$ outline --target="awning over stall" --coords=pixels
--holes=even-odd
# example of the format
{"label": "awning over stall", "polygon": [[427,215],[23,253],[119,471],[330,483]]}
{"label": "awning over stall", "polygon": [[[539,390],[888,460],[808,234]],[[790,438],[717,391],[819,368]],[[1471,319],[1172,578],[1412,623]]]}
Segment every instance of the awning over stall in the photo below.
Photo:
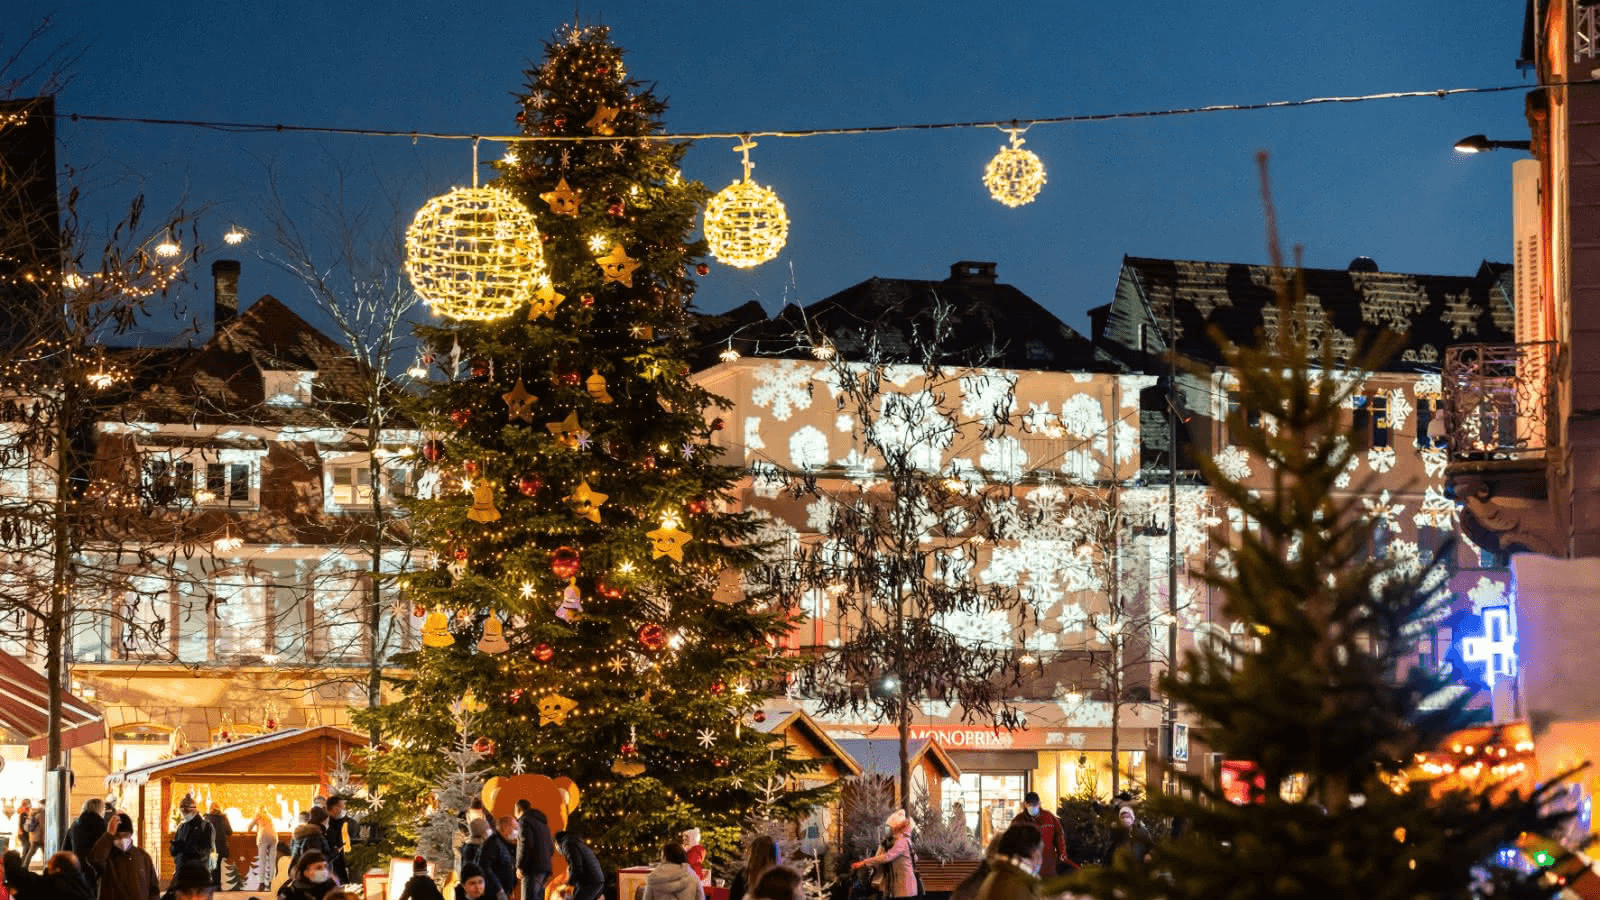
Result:
{"label": "awning over stall", "polygon": [[[49,718],[49,684],[46,678],[31,666],[0,651],[0,727],[21,737],[28,742],[28,757],[35,758],[44,756],[48,748]],[[61,748],[68,750],[104,739],[106,732],[102,713],[92,705],[63,690],[61,701],[62,726],[61,735]]]}
{"label": "awning over stall", "polygon": [[164,778],[213,783],[267,781],[282,783],[320,784],[327,782],[329,773],[338,766],[340,759],[354,749],[366,746],[368,740],[358,733],[333,726],[322,726],[314,728],[286,729],[250,737],[106,775],[106,783],[137,785]]}

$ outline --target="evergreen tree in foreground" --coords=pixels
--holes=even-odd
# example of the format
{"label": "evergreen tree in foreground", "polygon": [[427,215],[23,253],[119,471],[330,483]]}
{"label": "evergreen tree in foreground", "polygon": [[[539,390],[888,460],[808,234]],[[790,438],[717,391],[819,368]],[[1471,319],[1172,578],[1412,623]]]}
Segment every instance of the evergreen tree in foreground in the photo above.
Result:
{"label": "evergreen tree in foreground", "polygon": [[[580,787],[585,836],[608,868],[648,861],[661,840],[697,825],[711,851],[731,851],[758,786],[797,771],[768,735],[739,724],[781,680],[788,665],[773,647],[791,625],[786,613],[759,596],[737,596],[718,583],[756,561],[751,520],[722,510],[738,470],[717,464],[706,411],[718,401],[687,379],[690,272],[704,246],[690,236],[707,191],[678,174],[686,144],[636,139],[661,131],[665,105],[625,71],[621,50],[597,27],[572,30],[547,48],[544,63],[531,71],[518,119],[527,135],[584,139],[521,143],[497,180],[535,213],[550,276],[527,309],[490,323],[449,323],[420,330],[447,377],[431,382],[414,413],[428,433],[423,449],[425,497],[410,504],[419,543],[433,552],[438,567],[405,578],[407,602],[425,611],[424,648],[404,663],[413,671],[395,684],[398,699],[374,712],[392,749],[371,756],[367,775],[385,791],[380,816],[393,822],[397,844],[410,840],[454,739],[450,704],[466,696],[480,727],[487,775],[522,772],[570,776]],[[816,798],[788,794],[784,808],[798,812]]]}
{"label": "evergreen tree in foreground", "polygon": [[[1436,671],[1417,665],[1413,628],[1442,601],[1443,572],[1436,566],[1406,568],[1374,547],[1374,527],[1356,501],[1336,498],[1333,482],[1359,447],[1348,425],[1349,397],[1388,356],[1382,340],[1347,366],[1308,352],[1299,281],[1287,275],[1280,285],[1279,328],[1255,348],[1226,349],[1224,365],[1238,377],[1239,407],[1260,412],[1262,428],[1229,422],[1237,440],[1273,473],[1273,488],[1258,494],[1225,477],[1209,459],[1199,462],[1210,485],[1256,524],[1236,539],[1229,571],[1210,566],[1203,575],[1224,599],[1225,616],[1250,626],[1240,645],[1190,654],[1179,677],[1162,688],[1198,716],[1203,742],[1228,759],[1254,761],[1262,778],[1250,805],[1233,805],[1203,776],[1184,776],[1180,785],[1193,796],[1155,796],[1155,813],[1182,817],[1189,829],[1182,837],[1157,844],[1146,864],[1122,854],[1105,868],[1085,870],[1074,879],[1074,889],[1108,900],[1320,897],[1369,899],[1480,896],[1491,881],[1498,897],[1544,891],[1530,878],[1493,866],[1496,851],[1512,846],[1523,832],[1550,834],[1557,823],[1538,809],[1548,790],[1491,803],[1488,790],[1450,790],[1406,774],[1417,753],[1437,749],[1448,734],[1472,722],[1464,699],[1430,704],[1447,685]],[[1304,776],[1304,796],[1278,789],[1293,776]]]}

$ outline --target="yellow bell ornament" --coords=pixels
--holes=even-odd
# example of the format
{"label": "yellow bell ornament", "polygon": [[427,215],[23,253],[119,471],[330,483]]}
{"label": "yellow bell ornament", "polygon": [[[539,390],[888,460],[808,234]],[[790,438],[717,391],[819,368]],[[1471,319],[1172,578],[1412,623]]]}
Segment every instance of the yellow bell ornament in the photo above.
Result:
{"label": "yellow bell ornament", "polygon": [[448,647],[454,645],[454,637],[449,628],[449,618],[442,610],[434,610],[428,614],[424,622],[422,630],[422,641],[425,647]]}
{"label": "yellow bell ornament", "polygon": [[491,613],[484,623],[481,637],[477,645],[478,651],[490,654],[500,654],[509,650],[510,646],[504,635],[504,629],[503,624],[497,614]]}

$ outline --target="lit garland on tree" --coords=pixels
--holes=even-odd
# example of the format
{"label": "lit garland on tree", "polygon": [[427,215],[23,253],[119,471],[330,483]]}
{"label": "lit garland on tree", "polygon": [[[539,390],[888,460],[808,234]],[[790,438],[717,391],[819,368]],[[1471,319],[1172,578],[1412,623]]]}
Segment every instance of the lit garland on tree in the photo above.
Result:
{"label": "lit garland on tree", "polygon": [[[547,46],[545,63],[531,71],[518,120],[528,136],[612,139],[530,141],[500,163],[499,188],[533,210],[548,276],[528,302],[528,314],[419,329],[445,373],[417,400],[415,416],[426,432],[422,482],[437,486],[411,503],[418,542],[431,549],[439,567],[406,577],[409,603],[427,614],[426,647],[406,661],[413,676],[397,684],[397,700],[373,713],[394,744],[371,758],[369,777],[385,785],[391,832],[402,852],[453,738],[448,707],[467,690],[478,696],[489,772],[517,763],[531,772],[570,777],[581,787],[587,839],[609,868],[646,861],[655,843],[696,825],[713,851],[732,851],[755,785],[800,768],[772,750],[771,737],[738,724],[784,676],[789,664],[774,648],[793,623],[787,613],[759,596],[718,596],[721,578],[755,563],[754,521],[721,507],[739,472],[716,463],[705,410],[717,400],[687,379],[690,274],[706,246],[689,238],[707,191],[678,175],[685,144],[637,139],[660,131],[664,104],[627,72],[605,28],[582,28]],[[797,793],[784,799],[791,812],[811,807],[817,798]]]}

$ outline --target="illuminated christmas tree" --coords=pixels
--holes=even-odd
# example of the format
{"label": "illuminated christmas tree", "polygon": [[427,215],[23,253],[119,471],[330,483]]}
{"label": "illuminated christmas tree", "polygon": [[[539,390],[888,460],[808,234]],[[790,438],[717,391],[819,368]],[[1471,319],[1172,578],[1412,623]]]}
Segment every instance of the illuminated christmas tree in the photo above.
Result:
{"label": "illuminated christmas tree", "polygon": [[[532,211],[539,237],[506,247],[519,266],[540,255],[547,275],[523,286],[538,289],[509,316],[420,328],[437,370],[416,404],[415,418],[424,429],[418,497],[411,504],[416,537],[437,565],[404,579],[405,601],[425,613],[424,648],[405,661],[413,673],[396,683],[397,700],[374,712],[392,749],[371,756],[365,775],[383,786],[389,837],[403,850],[454,740],[450,704],[470,694],[488,775],[529,772],[572,777],[579,786],[586,838],[608,868],[648,860],[657,842],[695,825],[713,853],[731,851],[757,785],[797,770],[763,733],[739,725],[782,682],[787,664],[774,648],[792,621],[775,603],[732,590],[727,576],[755,563],[752,520],[725,509],[739,471],[716,462],[714,399],[688,379],[690,298],[703,245],[690,237],[707,191],[678,172],[685,144],[641,138],[661,132],[665,104],[625,70],[622,51],[598,28],[573,28],[547,47],[543,64],[530,71],[517,118],[525,136],[548,139],[516,144],[494,184]],[[815,800],[795,793],[783,805],[797,812]]]}

